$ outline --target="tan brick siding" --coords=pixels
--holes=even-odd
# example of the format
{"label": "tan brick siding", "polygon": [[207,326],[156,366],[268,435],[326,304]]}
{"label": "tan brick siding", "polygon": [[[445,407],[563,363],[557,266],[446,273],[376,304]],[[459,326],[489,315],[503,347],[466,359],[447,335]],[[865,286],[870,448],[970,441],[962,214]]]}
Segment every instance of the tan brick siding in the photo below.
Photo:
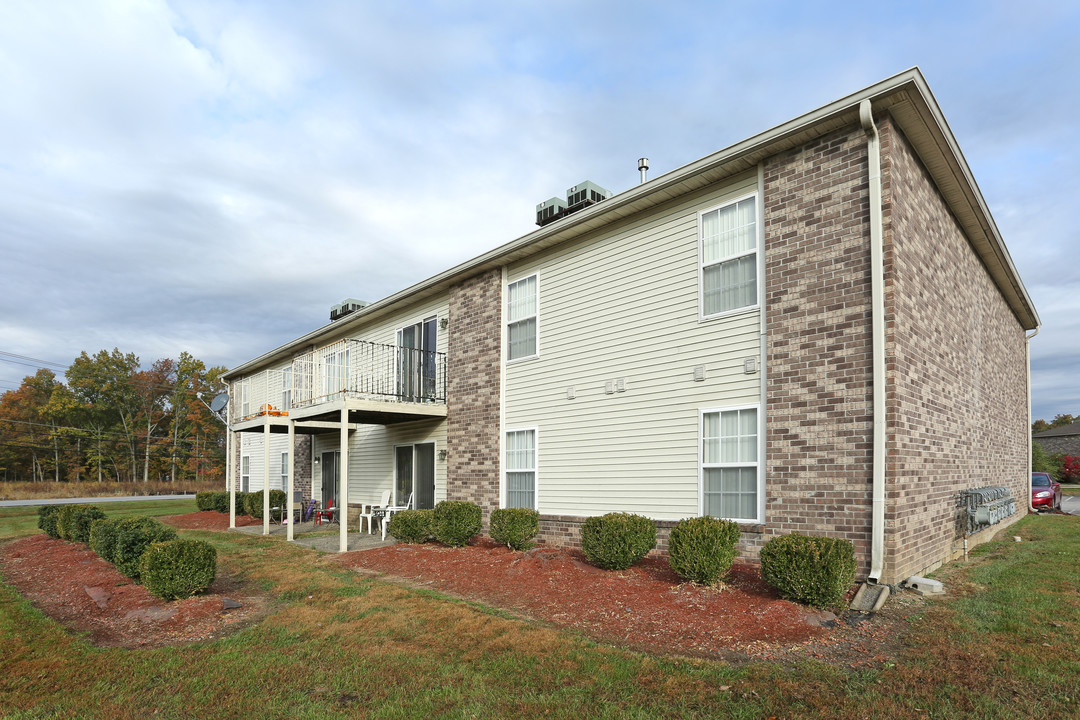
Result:
{"label": "tan brick siding", "polygon": [[769,159],[764,165],[765,317],[767,340],[766,469],[766,510],[763,540],[792,532],[845,538],[854,542],[861,576],[869,571],[872,464],[872,358],[867,147],[865,134],[856,127],[824,137],[805,146]]}
{"label": "tan brick siding", "polygon": [[957,549],[957,496],[962,489],[994,485],[1009,485],[1023,510],[1028,504],[1027,366],[1024,333],[909,144],[886,116],[880,121],[887,178],[885,228],[888,406],[888,479],[886,577],[896,582],[935,566]]}
{"label": "tan brick siding", "polygon": [[447,439],[447,499],[472,501],[483,508],[485,528],[491,511],[499,507],[500,349],[502,288],[501,271],[496,269],[471,278],[450,288],[449,313]]}

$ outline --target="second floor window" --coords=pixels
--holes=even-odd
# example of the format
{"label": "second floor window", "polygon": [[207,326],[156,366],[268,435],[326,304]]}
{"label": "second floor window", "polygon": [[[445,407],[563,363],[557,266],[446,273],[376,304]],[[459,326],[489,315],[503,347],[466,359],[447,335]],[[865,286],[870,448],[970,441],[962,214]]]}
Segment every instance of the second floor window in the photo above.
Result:
{"label": "second floor window", "polygon": [[291,407],[292,397],[292,368],[290,367],[282,370],[282,386],[281,409],[288,411]]}
{"label": "second floor window", "polygon": [[507,285],[507,359],[511,360],[537,356],[537,322],[538,318],[537,285],[537,275],[532,275]]}
{"label": "second floor window", "polygon": [[757,305],[757,242],[756,197],[752,196],[701,214],[700,220],[701,246],[701,317],[708,317],[743,308]]}

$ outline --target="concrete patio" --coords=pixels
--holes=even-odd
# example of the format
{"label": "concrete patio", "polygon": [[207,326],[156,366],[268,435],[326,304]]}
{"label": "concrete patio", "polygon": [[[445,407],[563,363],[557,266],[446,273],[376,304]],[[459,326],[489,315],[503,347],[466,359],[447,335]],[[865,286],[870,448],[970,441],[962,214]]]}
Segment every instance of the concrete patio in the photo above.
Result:
{"label": "concrete patio", "polygon": [[[294,528],[294,543],[324,552],[338,552],[340,543],[339,527],[337,523],[316,525],[310,521],[296,524]],[[396,541],[388,535],[386,541],[381,541],[381,532],[377,527],[375,533],[370,535],[366,532],[349,532],[347,548],[351,551],[370,549],[394,544]],[[271,537],[285,541],[288,526],[277,522],[271,522],[269,528]],[[257,535],[263,535],[263,524],[259,524],[235,528],[236,532]]]}

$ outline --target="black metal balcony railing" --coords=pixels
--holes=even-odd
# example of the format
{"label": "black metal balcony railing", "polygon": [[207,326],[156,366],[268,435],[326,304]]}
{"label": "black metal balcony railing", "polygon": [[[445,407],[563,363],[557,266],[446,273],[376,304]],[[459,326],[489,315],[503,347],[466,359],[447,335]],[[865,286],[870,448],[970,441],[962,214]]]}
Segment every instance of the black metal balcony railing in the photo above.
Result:
{"label": "black metal balcony railing", "polygon": [[302,407],[344,396],[398,402],[446,403],[446,358],[445,353],[347,339],[302,355],[293,360],[291,402],[294,407]]}
{"label": "black metal balcony railing", "polygon": [[346,339],[295,357],[289,370],[265,370],[236,382],[233,391],[233,421],[247,419],[268,413],[274,415],[285,413],[294,408],[306,407],[346,397],[396,402],[445,404],[447,383],[445,353]]}

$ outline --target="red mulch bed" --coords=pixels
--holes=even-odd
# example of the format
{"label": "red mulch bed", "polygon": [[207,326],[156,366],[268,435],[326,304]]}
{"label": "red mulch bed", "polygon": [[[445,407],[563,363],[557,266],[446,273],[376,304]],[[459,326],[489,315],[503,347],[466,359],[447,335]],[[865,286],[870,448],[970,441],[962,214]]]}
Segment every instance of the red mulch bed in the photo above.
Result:
{"label": "red mulch bed", "polygon": [[[269,605],[266,598],[253,595],[220,572],[206,594],[179,601],[165,602],[120,573],[85,545],[50,538],[43,533],[6,542],[0,555],[0,566],[7,581],[45,614],[77,632],[85,633],[89,641],[97,646],[135,648],[158,647],[213,638],[233,631],[263,616]],[[226,609],[226,598],[241,603],[239,608]]]}
{"label": "red mulch bed", "polygon": [[[647,558],[625,572],[604,571],[586,563],[580,551],[543,547],[522,554],[480,537],[466,548],[450,548],[437,544],[389,546],[337,556],[347,567],[501,608],[602,641],[651,652],[733,660],[795,660],[809,657],[851,667],[878,665],[894,657],[911,613],[921,606],[905,595],[895,598],[869,621],[850,624],[781,599],[762,581],[756,565],[737,563],[723,587],[702,587],[680,582],[662,558]],[[126,578],[84,545],[51,539],[41,534],[6,543],[0,553],[0,567],[9,582],[46,614],[85,634],[100,646],[154,647],[217,637],[261,618],[269,609],[268,599],[250,594],[221,575],[205,596],[166,604]],[[228,514],[197,512],[162,519],[179,528],[227,531]],[[241,601],[241,609],[223,610],[225,596]],[[237,526],[257,524],[262,521],[238,515]],[[104,608],[90,597],[100,591],[108,595]]]}
{"label": "red mulch bed", "polygon": [[540,547],[525,553],[515,552],[488,539],[476,539],[469,547],[457,549],[434,544],[391,546],[345,554],[340,561],[354,569],[383,573],[457,596],[478,601],[559,626],[575,629],[594,639],[654,652],[728,659],[793,659],[810,656],[845,665],[876,665],[894,654],[884,644],[896,631],[895,621],[879,616],[855,626],[781,599],[762,581],[757,565],[737,562],[722,587],[703,587],[681,582],[663,558],[648,558],[621,572],[605,571],[587,564],[580,551]]}

